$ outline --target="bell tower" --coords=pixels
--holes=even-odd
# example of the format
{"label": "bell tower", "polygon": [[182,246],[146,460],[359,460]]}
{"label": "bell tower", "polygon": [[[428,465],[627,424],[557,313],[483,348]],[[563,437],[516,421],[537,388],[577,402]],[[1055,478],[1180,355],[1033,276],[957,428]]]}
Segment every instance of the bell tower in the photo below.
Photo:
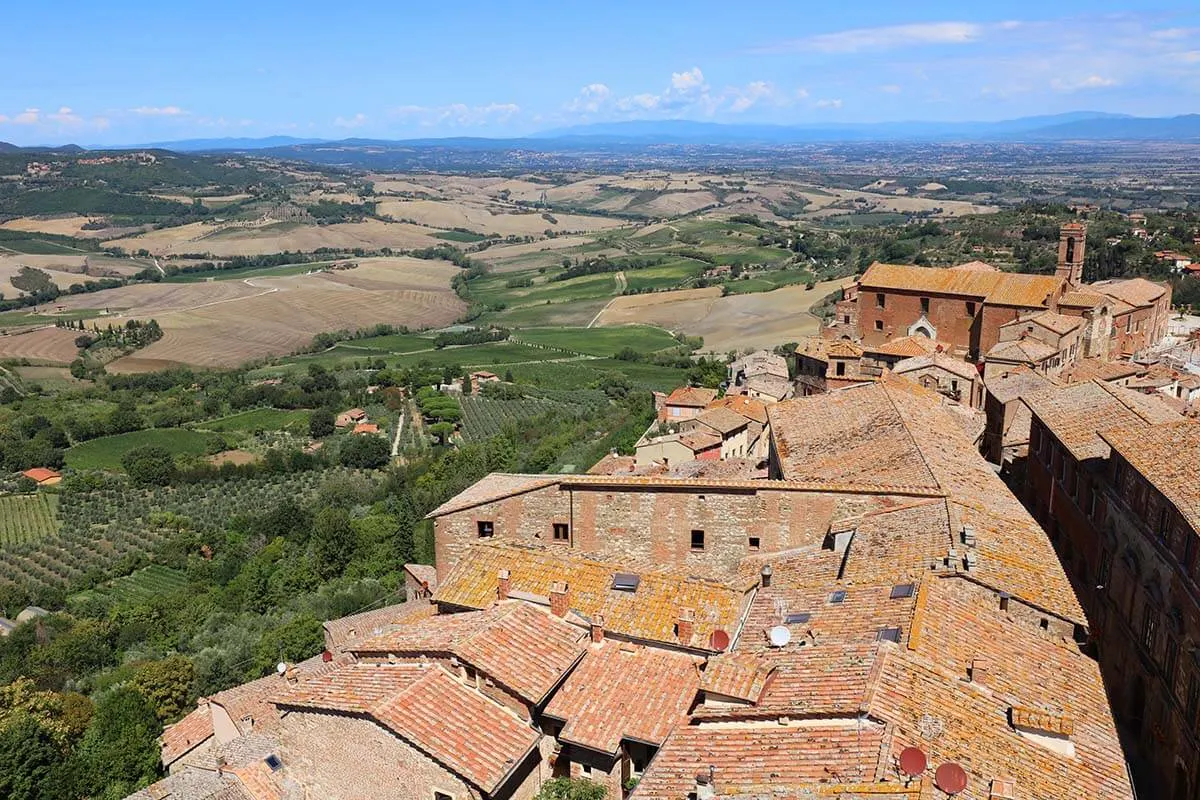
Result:
{"label": "bell tower", "polygon": [[1060,230],[1060,240],[1056,272],[1055,276],[1073,286],[1081,286],[1082,280],[1086,234],[1086,224],[1079,222],[1065,223]]}

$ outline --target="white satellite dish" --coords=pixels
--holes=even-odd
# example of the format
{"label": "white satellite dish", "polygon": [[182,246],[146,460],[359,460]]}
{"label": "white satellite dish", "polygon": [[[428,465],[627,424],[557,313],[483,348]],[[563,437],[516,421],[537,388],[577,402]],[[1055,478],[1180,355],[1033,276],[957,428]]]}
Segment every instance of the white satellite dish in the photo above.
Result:
{"label": "white satellite dish", "polygon": [[772,647],[782,647],[788,644],[791,640],[791,631],[785,626],[779,625],[771,628],[768,633],[769,642]]}
{"label": "white satellite dish", "polygon": [[277,674],[283,675],[287,670],[288,665],[284,662],[279,662],[276,667]]}

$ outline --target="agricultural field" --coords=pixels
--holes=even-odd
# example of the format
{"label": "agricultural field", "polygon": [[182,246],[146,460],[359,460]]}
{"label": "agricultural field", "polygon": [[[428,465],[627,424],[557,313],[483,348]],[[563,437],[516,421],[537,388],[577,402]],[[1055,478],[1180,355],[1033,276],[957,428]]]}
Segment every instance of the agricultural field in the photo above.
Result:
{"label": "agricultural field", "polygon": [[290,410],[271,408],[257,408],[221,418],[195,423],[192,427],[198,430],[219,432],[250,433],[257,431],[284,431],[299,435],[307,435],[310,412],[305,410]]}
{"label": "agricultural field", "polygon": [[514,333],[511,338],[515,341],[563,350],[575,353],[605,357],[610,357],[626,348],[631,348],[641,353],[650,353],[680,345],[670,332],[658,327],[643,325],[630,325],[608,328],[527,328]]}
{"label": "agricultural field", "polygon": [[93,439],[74,446],[66,451],[66,465],[74,469],[121,470],[121,459],[128,451],[139,447],[150,446],[162,447],[177,456],[188,455],[196,456],[203,455],[207,450],[209,438],[195,431],[177,428],[139,430],[122,434]]}
{"label": "agricultural field", "polygon": [[[165,332],[162,339],[109,365],[111,372],[143,372],[183,364],[212,367],[233,367],[256,359],[287,355],[307,346],[318,332],[366,327],[383,322],[415,328],[438,327],[454,321],[467,308],[448,286],[459,269],[448,262],[396,257],[360,260],[356,269],[307,275],[255,277],[240,280],[132,285],[89,295],[60,298],[66,308],[84,308],[103,302],[121,311],[120,318],[156,319]],[[0,354],[6,352],[0,339]]]}
{"label": "agricultural field", "polygon": [[483,441],[500,433],[507,424],[518,425],[560,406],[553,401],[535,398],[525,398],[513,400],[495,399],[473,396],[463,396],[460,400],[463,416],[461,426],[462,439],[467,442]]}
{"label": "agricultural field", "polygon": [[151,565],[128,575],[109,581],[92,589],[70,595],[67,599],[68,606],[76,606],[101,600],[115,600],[123,603],[148,601],[171,592],[184,588],[189,582],[184,572],[161,565]]}
{"label": "agricultural field", "polygon": [[356,474],[343,468],[286,475],[267,475],[143,490],[124,487],[101,489],[82,494],[63,494],[59,508],[61,526],[58,533],[6,548],[0,563],[0,584],[23,580],[42,587],[64,588],[93,574],[113,569],[122,559],[132,556],[153,556],[181,530],[192,530],[204,533],[221,531],[233,516],[257,512],[271,507],[287,496],[304,503],[328,482]]}
{"label": "agricultural field", "polygon": [[119,247],[131,253],[144,249],[155,255],[173,255],[185,253],[206,253],[218,258],[267,254],[287,251],[296,252],[312,252],[321,248],[349,251],[358,248],[375,252],[385,247],[395,250],[428,247],[438,244],[439,240],[433,237],[434,230],[405,223],[370,219],[360,222],[350,222],[322,225],[269,221],[262,224],[234,224],[216,225],[200,222],[160,229],[135,236],[104,242],[107,247]]}
{"label": "agricultural field", "polygon": [[564,358],[563,353],[514,342],[503,341],[492,343],[451,347],[425,352],[415,352],[386,359],[389,366],[408,367],[424,363],[439,368],[448,366],[480,368],[494,368],[529,362],[546,361]]}
{"label": "agricultural field", "polygon": [[59,497],[55,494],[44,492],[36,492],[31,494],[0,495],[0,551],[15,545],[33,542],[57,533],[60,527],[57,513]]}
{"label": "agricultural field", "polygon": [[512,374],[516,382],[525,388],[525,384],[546,389],[565,390],[589,389],[595,387],[611,374],[619,374],[627,378],[634,387],[647,390],[669,392],[687,381],[687,370],[636,362],[629,362],[612,359],[578,359],[580,360],[520,364],[506,367]]}
{"label": "agricultural field", "polygon": [[33,362],[47,364],[68,364],[78,356],[78,348],[75,344],[75,339],[81,334],[77,331],[72,331],[62,328],[47,327],[0,335],[0,359],[27,359]]}

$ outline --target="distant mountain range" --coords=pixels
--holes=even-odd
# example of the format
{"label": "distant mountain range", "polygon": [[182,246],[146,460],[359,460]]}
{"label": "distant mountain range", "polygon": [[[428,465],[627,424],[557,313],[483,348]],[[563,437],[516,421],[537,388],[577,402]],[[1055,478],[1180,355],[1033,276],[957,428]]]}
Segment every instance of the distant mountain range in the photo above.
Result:
{"label": "distant mountain range", "polygon": [[[453,137],[400,140],[351,139],[333,140],[289,137],[191,139],[126,145],[92,146],[87,150],[160,149],[181,152],[236,152],[263,151],[264,155],[332,162],[329,152],[383,148],[437,149],[446,151],[575,150],[598,146],[706,145],[735,147],[828,142],[885,142],[889,141],[978,142],[1161,141],[1200,142],[1200,114],[1152,118],[1084,111],[989,122],[944,122],[818,123],[799,125],[748,125],[674,120],[606,122],[555,129],[520,138]],[[31,151],[78,152],[78,145],[19,147],[0,141],[0,152]]]}

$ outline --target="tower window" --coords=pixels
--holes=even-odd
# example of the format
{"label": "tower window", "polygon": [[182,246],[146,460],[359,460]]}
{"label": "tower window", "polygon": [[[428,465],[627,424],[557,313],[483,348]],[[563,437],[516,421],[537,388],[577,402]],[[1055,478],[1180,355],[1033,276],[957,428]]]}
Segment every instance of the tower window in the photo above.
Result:
{"label": "tower window", "polygon": [[874,327],[876,331],[882,331],[884,328],[884,324],[882,320],[874,320]]}
{"label": "tower window", "polygon": [[885,295],[882,293],[876,293],[876,306],[881,309],[885,307]]}
{"label": "tower window", "polygon": [[928,314],[930,309],[930,299],[926,297],[920,298],[921,309],[923,314]]}
{"label": "tower window", "polygon": [[488,520],[477,521],[477,533],[479,538],[486,538],[494,536],[494,525],[492,521]]}
{"label": "tower window", "polygon": [[559,542],[565,542],[569,540],[569,525],[566,523],[553,523],[553,540]]}
{"label": "tower window", "polygon": [[691,550],[703,550],[705,546],[705,535],[703,530],[697,529],[691,530]]}

